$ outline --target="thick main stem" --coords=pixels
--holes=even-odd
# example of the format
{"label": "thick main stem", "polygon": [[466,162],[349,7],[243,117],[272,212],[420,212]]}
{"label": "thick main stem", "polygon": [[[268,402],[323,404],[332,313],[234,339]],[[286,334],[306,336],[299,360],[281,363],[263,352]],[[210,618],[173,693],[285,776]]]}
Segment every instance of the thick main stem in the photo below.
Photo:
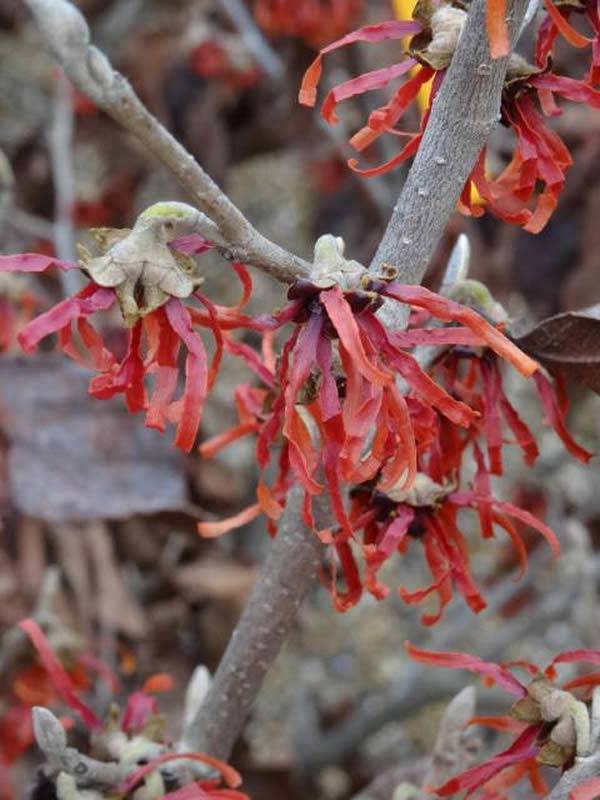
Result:
{"label": "thick main stem", "polygon": [[301,523],[303,491],[295,487],[288,495],[286,509],[279,525],[278,533],[260,572],[250,599],[234,632],[214,678],[212,687],[204,703],[184,734],[184,741],[193,743],[193,746],[218,758],[227,759],[240,732],[264,678],[295,622],[298,609],[315,580],[324,545]]}

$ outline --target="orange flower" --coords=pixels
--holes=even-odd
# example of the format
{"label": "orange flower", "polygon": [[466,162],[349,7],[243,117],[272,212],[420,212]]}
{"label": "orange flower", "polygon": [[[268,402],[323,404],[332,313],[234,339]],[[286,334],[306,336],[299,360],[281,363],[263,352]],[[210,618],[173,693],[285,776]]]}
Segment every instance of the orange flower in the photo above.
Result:
{"label": "orange flower", "polygon": [[318,46],[339,36],[348,30],[361,11],[363,4],[362,0],[301,0],[254,0],[254,14],[259,25],[271,36],[286,36],[303,38],[309,45]]}

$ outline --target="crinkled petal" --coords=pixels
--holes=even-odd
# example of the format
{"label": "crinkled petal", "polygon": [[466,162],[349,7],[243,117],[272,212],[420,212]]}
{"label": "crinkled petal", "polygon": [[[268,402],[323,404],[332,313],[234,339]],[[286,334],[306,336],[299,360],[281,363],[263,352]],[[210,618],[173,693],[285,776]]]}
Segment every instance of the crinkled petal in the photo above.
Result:
{"label": "crinkled petal", "polygon": [[458,669],[465,669],[469,671],[491,679],[506,691],[515,696],[522,698],[527,697],[527,690],[509,671],[494,663],[484,661],[478,657],[458,652],[441,652],[431,651],[419,648],[406,641],[405,648],[408,654],[413,660],[436,667]]}
{"label": "crinkled petal", "polygon": [[476,508],[479,502],[492,503],[493,507],[502,513],[519,520],[526,525],[535,529],[544,537],[550,546],[553,553],[554,557],[559,557],[561,548],[559,541],[554,531],[529,512],[510,503],[488,497],[479,497],[476,492],[456,492],[449,495],[449,499],[455,506],[466,506]]}
{"label": "crinkled petal", "polygon": [[435,791],[439,796],[447,797],[466,790],[468,792],[467,797],[474,791],[507,767],[535,758],[539,750],[535,743],[541,727],[533,724],[524,730],[510,747],[483,763],[471,768],[452,778],[440,787],[436,787]]}
{"label": "crinkled petal", "polygon": [[80,269],[78,263],[63,261],[51,256],[33,253],[23,253],[25,254],[4,255],[0,255],[0,272],[8,272],[37,273],[42,272],[51,267],[56,267],[64,271]]}
{"label": "crinkled petal", "polygon": [[583,663],[600,665],[600,650],[584,648],[568,651],[563,651],[553,658],[548,668],[551,669],[557,664],[566,663],[570,664],[575,663],[579,664]]}
{"label": "crinkled petal", "polygon": [[486,7],[486,24],[491,56],[494,60],[495,59],[508,55],[510,47],[506,17],[507,17],[507,11],[506,0],[488,0]]}
{"label": "crinkled petal", "polygon": [[38,655],[56,690],[71,709],[77,712],[86,726],[91,730],[102,727],[102,721],[87,704],[80,700],[76,693],[75,685],[53,651],[48,640],[38,624],[32,619],[26,619],[19,622],[19,627],[26,633],[36,650]]}
{"label": "crinkled petal", "polygon": [[204,305],[207,310],[209,318],[212,323],[211,329],[215,340],[215,350],[208,374],[207,385],[208,390],[212,389],[215,382],[222,359],[224,350],[224,334],[219,324],[217,309],[215,305],[204,295],[197,291],[193,294],[197,300]]}
{"label": "crinkled petal", "polygon": [[[384,133],[395,133],[394,126],[400,121],[408,107],[412,104],[424,85],[429,82],[435,73],[433,69],[417,65],[416,61],[411,59],[412,65],[417,67],[412,77],[397,90],[391,100],[385,105],[372,111],[369,117],[368,123],[351,138],[350,145],[360,153],[372,144]],[[411,134],[412,139],[421,134]],[[425,128],[421,125],[421,133]]]}
{"label": "crinkled petal", "polygon": [[258,503],[245,508],[240,512],[226,519],[214,522],[201,522],[197,524],[197,530],[201,537],[206,538],[217,538],[230,531],[243,526],[255,519],[263,513],[260,504]]}
{"label": "crinkled petal", "polygon": [[124,731],[129,734],[138,734],[151,717],[156,716],[158,712],[157,700],[145,691],[135,691],[128,697],[123,716],[121,726]]}
{"label": "crinkled petal", "polygon": [[515,733],[520,734],[528,725],[526,723],[516,720],[509,716],[474,716],[468,720],[467,726],[472,726],[477,725],[501,732]]}
{"label": "crinkled petal", "polygon": [[539,454],[539,449],[533,434],[529,428],[521,418],[517,411],[502,391],[499,399],[502,412],[505,419],[515,438],[518,445],[522,450],[524,461],[528,466],[532,466],[535,462]]}
{"label": "crinkled petal", "polygon": [[407,73],[415,64],[414,59],[408,59],[397,64],[368,72],[338,85],[329,91],[322,105],[321,112],[324,119],[330,124],[335,124],[340,120],[335,111],[338,104],[354,96],[385,87],[393,80]]}
{"label": "crinkled petal", "polygon": [[347,301],[340,287],[336,286],[321,293],[321,301],[346,350],[350,353],[358,369],[365,379],[379,385],[386,385],[391,383],[393,379],[392,375],[387,371],[374,364],[367,358],[361,338],[359,326]]}
{"label": "crinkled petal", "polygon": [[391,556],[407,535],[409,527],[415,516],[415,510],[409,506],[403,505],[396,508],[396,515],[392,522],[385,530],[377,544],[377,550],[387,557]]}
{"label": "crinkled petal", "polygon": [[400,302],[420,308],[425,308],[435,317],[447,322],[458,322],[468,328],[483,339],[491,349],[510,363],[522,374],[526,377],[531,376],[538,368],[538,364],[515,345],[500,331],[473,310],[454,301],[443,297],[421,286],[416,286],[391,283],[385,287],[382,293]]}
{"label": "crinkled petal", "polygon": [[576,458],[587,464],[594,455],[576,443],[566,427],[564,415],[559,406],[556,395],[551,382],[539,369],[533,377],[542,406],[549,422],[563,442],[568,451]]}
{"label": "crinkled petal", "polygon": [[490,473],[494,475],[503,475],[502,450],[504,442],[503,435],[501,413],[502,380],[495,358],[484,358],[480,362],[480,366],[483,389],[482,397],[484,406],[482,423],[487,444]]}
{"label": "crinkled petal", "polygon": [[31,352],[43,338],[60,330],[79,318],[88,316],[99,311],[105,311],[111,308],[117,299],[113,289],[100,287],[91,284],[74,296],[59,303],[48,311],[34,319],[21,330],[18,336],[19,343],[26,352]]}
{"label": "crinkled petal", "polygon": [[356,42],[364,42],[375,43],[390,40],[397,40],[418,33],[422,30],[422,26],[417,21],[388,21],[383,23],[362,27],[323,48],[316,58],[305,72],[299,94],[299,102],[304,105],[311,106],[316,105],[317,87],[321,77],[323,56],[335,50]]}
{"label": "crinkled petal", "polygon": [[331,589],[334,605],[337,611],[344,612],[355,606],[362,595],[362,585],[358,569],[351,546],[348,542],[340,542],[333,546],[338,557],[345,581],[346,587],[345,591],[340,591],[337,584],[337,562],[334,557],[333,561]]}
{"label": "crinkled petal", "polygon": [[591,40],[581,34],[571,26],[558,8],[554,4],[553,0],[543,0],[549,16],[555,26],[566,40],[573,46],[579,48],[583,48],[590,44]]}
{"label": "crinkled petal", "polygon": [[236,340],[224,333],[224,347],[227,352],[242,359],[245,363],[260,379],[265,385],[271,388],[275,388],[275,376],[271,370],[265,365],[257,351],[245,343]]}
{"label": "crinkled petal", "polygon": [[195,442],[208,390],[208,370],[206,353],[201,338],[193,329],[189,313],[185,306],[177,298],[171,298],[164,308],[169,323],[187,348],[187,352],[185,371],[185,382],[182,408],[175,439],[176,446],[187,452],[191,451]]}

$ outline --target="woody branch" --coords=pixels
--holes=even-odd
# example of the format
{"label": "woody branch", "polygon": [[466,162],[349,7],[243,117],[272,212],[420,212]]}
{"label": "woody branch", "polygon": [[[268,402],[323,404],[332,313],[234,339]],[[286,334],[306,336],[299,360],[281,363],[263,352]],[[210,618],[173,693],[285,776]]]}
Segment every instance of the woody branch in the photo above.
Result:
{"label": "woody branch", "polygon": [[[465,182],[498,117],[507,59],[491,60],[485,30],[485,0],[473,0],[464,31],[442,87],[434,103],[425,136],[370,269],[376,272],[385,261],[399,267],[399,280],[408,283],[420,283]],[[149,148],[173,173],[207,217],[202,234],[214,241],[226,255],[262,269],[287,284],[308,274],[311,266],[261,235],[185,149],[172,136],[145,108],[126,79],[113,69],[106,56],[90,44],[88,27],[78,10],[67,0],[25,0],[54,54],[76,86]],[[293,491],[280,527],[249,602],[235,630],[206,700],[185,731],[185,743],[224,759],[228,758],[265,676],[293,625],[298,609],[313,583],[323,547],[302,523],[298,495]],[[524,14],[524,0],[509,2],[511,31],[517,32]],[[396,327],[405,323],[402,319],[387,319]]]}
{"label": "woody branch", "polygon": [[306,276],[310,268],[306,262],[275,244],[260,234],[192,156],[144,106],[125,77],[113,68],[107,57],[90,42],[90,32],[84,17],[69,0],[25,0],[51,50],[71,81],[99,107],[139,139],[175,176],[199,208],[207,217],[200,233],[215,243],[228,258],[258,267],[285,283],[290,283],[300,276]]}

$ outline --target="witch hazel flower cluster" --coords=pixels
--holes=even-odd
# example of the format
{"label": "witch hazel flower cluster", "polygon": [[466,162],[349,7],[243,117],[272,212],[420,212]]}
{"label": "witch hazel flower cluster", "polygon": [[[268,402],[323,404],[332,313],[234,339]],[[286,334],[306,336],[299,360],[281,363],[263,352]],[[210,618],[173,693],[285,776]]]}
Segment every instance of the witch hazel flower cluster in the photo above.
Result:
{"label": "witch hazel flower cluster", "polygon": [[[547,122],[562,113],[556,98],[600,109],[600,91],[594,88],[600,73],[600,49],[598,13],[595,3],[577,4],[577,11],[585,13],[595,33],[593,41],[578,34],[567,22],[576,5],[557,8],[548,0],[548,15],[539,30],[534,64],[515,54],[511,55],[501,103],[501,123],[514,133],[515,144],[510,162],[496,175],[489,174],[486,146],[465,185],[458,207],[465,214],[478,217],[487,211],[504,221],[519,225],[531,233],[537,233],[545,227],[558,202],[572,158],[565,144]],[[350,159],[349,166],[363,176],[370,177],[388,172],[416,154],[427,125],[433,102],[443,82],[466,20],[466,13],[460,6],[445,2],[419,2],[413,20],[385,22],[361,28],[324,47],[306,72],[300,92],[300,103],[315,106],[325,55],[356,42],[376,43],[391,40],[399,40],[400,59],[393,65],[360,75],[330,89],[321,106],[321,115],[331,126],[338,121],[337,106],[348,99],[388,86],[397,79],[404,79],[388,102],[372,111],[365,126],[355,133],[349,142],[358,153],[365,153],[384,134],[404,142],[398,153],[383,164],[360,166],[358,159]],[[575,79],[552,72],[552,52],[558,31],[579,47],[591,45],[592,61],[588,75],[583,79]],[[491,0],[488,4],[488,29],[493,57],[508,54],[505,0]],[[398,126],[426,83],[431,85],[427,105],[418,131],[405,131]]]}
{"label": "witch hazel flower cluster", "polygon": [[[55,773],[58,797],[77,796],[82,786],[90,786],[90,796],[104,796],[118,799],[147,800],[250,800],[239,788],[242,778],[233,767],[205,753],[179,751],[168,735],[166,717],[160,711],[156,695],[173,689],[173,680],[169,675],[161,673],[150,676],[141,688],[126,696],[122,708],[119,703],[122,693],[119,679],[108,666],[85,654],[78,659],[79,681],[75,681],[75,669],[66,669],[40,625],[32,618],[20,621],[19,627],[29,640],[37,657],[35,667],[37,680],[28,675],[29,694],[23,708],[25,713],[18,736],[21,755],[34,740],[51,762],[51,772]],[[105,715],[98,714],[81,694],[93,685],[91,672],[97,672],[107,685],[108,695],[112,700]],[[79,722],[88,735],[90,757],[67,745],[67,732]],[[71,716],[57,718],[45,705],[66,706]],[[9,787],[3,784],[3,796],[12,797]],[[52,693],[42,694],[45,682]],[[25,688],[21,677],[21,692]]]}
{"label": "witch hazel flower cluster", "polygon": [[[514,737],[512,743],[504,750],[485,761],[452,777],[441,786],[426,788],[438,797],[451,797],[464,792],[464,797],[504,798],[514,786],[526,791],[520,783],[527,782],[531,794],[518,796],[546,797],[550,789],[541,771],[542,766],[569,770],[577,757],[583,758],[591,754],[597,743],[592,740],[597,734],[592,725],[592,693],[600,681],[598,672],[584,672],[567,681],[559,681],[559,668],[564,665],[600,665],[600,651],[588,648],[559,652],[544,669],[528,661],[521,660],[498,664],[485,661],[477,657],[457,652],[438,652],[421,649],[407,642],[406,650],[410,658],[422,664],[438,668],[463,669],[481,676],[488,686],[495,685],[512,697],[512,704],[506,715],[490,717],[475,717],[468,723],[484,726]],[[573,790],[571,800],[591,799],[597,796],[600,781],[595,779]]]}
{"label": "witch hazel flower cluster", "polygon": [[[199,523],[200,535],[216,537],[264,513],[272,534],[284,510],[288,491],[295,484],[304,490],[303,519],[329,549],[329,585],[336,608],[344,611],[355,605],[366,591],[381,599],[391,591],[378,575],[387,560],[420,545],[432,582],[414,591],[401,584],[398,591],[406,603],[419,604],[432,595],[438,598],[438,611],[423,615],[425,625],[437,622],[456,591],[477,614],[487,603],[472,576],[467,541],[458,524],[461,509],[475,511],[484,540],[500,529],[510,538],[525,570],[528,556],[518,526],[536,528],[557,555],[560,546],[553,532],[529,512],[494,496],[490,476],[503,474],[502,454],[507,430],[531,466],[538,455],[535,438],[503,390],[500,363],[505,362],[535,384],[545,416],[574,456],[586,462],[592,456],[569,435],[565,423],[567,396],[502,332],[507,319],[482,285],[466,281],[454,287],[457,299],[399,283],[397,268],[384,264],[377,275],[345,257],[343,241],[328,234],[317,241],[311,277],[297,281],[289,288],[288,303],[276,313],[251,318],[243,310],[252,292],[251,279],[242,264],[232,265],[243,289],[239,303],[230,307],[216,305],[198,290],[202,280],[195,256],[211,247],[196,231],[204,223],[197,211],[180,203],[158,203],[142,213],[131,230],[92,230],[98,254],[81,247],[78,265],[33,253],[0,257],[0,273],[39,272],[52,267],[81,270],[89,281],[83,289],[26,324],[17,335],[22,348],[30,352],[48,335],[57,333],[60,350],[94,371],[89,392],[101,400],[123,393],[129,411],[145,413],[146,425],[163,432],[170,423],[176,424],[175,445],[188,452],[194,447],[206,398],[215,380],[224,351],[246,362],[258,380],[235,388],[239,425],[201,444],[200,451],[207,458],[245,435],[256,434],[256,453],[260,474],[256,502],[230,519]],[[89,317],[118,307],[128,342],[122,354],[112,352]],[[406,331],[386,328],[378,313],[384,304],[414,309]],[[325,529],[314,521],[313,502],[322,493],[328,495],[333,523]],[[441,346],[442,353],[428,370],[422,367],[413,352],[421,345]],[[262,353],[232,335],[238,329],[252,330],[262,336]],[[216,348],[210,366],[200,332],[204,327],[213,333]],[[282,334],[284,339],[279,357],[275,347]]]}
{"label": "witch hazel flower cluster", "polygon": [[[243,286],[243,295],[239,305],[226,310],[216,306],[198,289],[203,281],[195,258],[213,247],[197,232],[205,218],[197,211],[184,203],[164,202],[153,205],[140,215],[132,229],[92,229],[90,233],[95,243],[95,253],[80,245],[78,263],[65,262],[50,256],[33,253],[0,256],[0,279],[21,277],[17,273],[40,273],[52,269],[81,271],[87,280],[84,288],[20,327],[17,338],[24,351],[33,352],[41,342],[52,334],[57,334],[60,351],[97,374],[90,381],[89,394],[101,400],[122,394],[131,413],[145,412],[147,426],[164,432],[168,424],[176,424],[175,444],[187,453],[193,449],[207,395],[215,381],[226,342],[219,321],[219,314],[236,314],[249,297],[252,289],[249,275],[241,264],[232,265]],[[101,330],[90,322],[89,318],[110,313],[116,306],[119,310],[127,341],[123,355],[115,355],[105,343]],[[192,323],[193,303],[207,311],[202,324],[211,330],[215,341],[215,353],[209,365],[203,341]],[[185,351],[184,384],[181,396],[176,398],[181,370],[180,352]],[[1,318],[10,335],[14,313]]]}
{"label": "witch hazel flower cluster", "polygon": [[[240,425],[201,444],[200,451],[207,458],[246,434],[257,435],[257,461],[261,472],[256,503],[228,520],[199,523],[199,532],[206,537],[218,536],[264,513],[272,530],[284,511],[287,490],[295,483],[304,488],[304,522],[331,549],[329,586],[336,607],[343,612],[355,605],[366,590],[379,599],[390,593],[377,574],[387,560],[420,542],[433,583],[416,591],[398,589],[406,603],[420,603],[432,594],[439,598],[438,612],[422,617],[426,625],[437,621],[457,590],[475,613],[487,605],[471,574],[467,541],[458,527],[458,512],[466,507],[477,513],[483,538],[491,538],[497,526],[506,533],[516,548],[524,570],[528,555],[517,526],[531,526],[545,538],[556,556],[560,548],[554,532],[527,511],[493,497],[490,476],[502,474],[502,451],[507,427],[530,466],[538,456],[535,438],[503,391],[499,362],[504,361],[535,384],[547,419],[574,455],[586,462],[592,456],[572,440],[564,424],[565,406],[556,396],[554,386],[535,361],[519,350],[501,330],[504,324],[489,320],[469,306],[419,287],[399,284],[394,266],[383,266],[379,275],[371,275],[357,262],[344,259],[342,241],[328,235],[317,241],[312,279],[297,281],[288,292],[289,302],[277,315],[254,320],[254,329],[263,331],[265,360],[260,371],[254,367],[264,386],[241,386],[235,393]],[[417,313],[406,331],[393,331],[384,326],[377,313],[384,303],[408,305]],[[498,308],[483,285],[466,281],[457,287],[464,297],[496,314]],[[313,500],[325,491],[329,495],[334,524],[324,529],[314,521]],[[424,344],[444,348],[431,370],[424,370],[411,351]],[[292,326],[278,361],[272,354],[273,333],[290,322]],[[470,461],[475,464],[475,478],[465,485],[465,466]],[[423,327],[433,319],[449,327]]]}

